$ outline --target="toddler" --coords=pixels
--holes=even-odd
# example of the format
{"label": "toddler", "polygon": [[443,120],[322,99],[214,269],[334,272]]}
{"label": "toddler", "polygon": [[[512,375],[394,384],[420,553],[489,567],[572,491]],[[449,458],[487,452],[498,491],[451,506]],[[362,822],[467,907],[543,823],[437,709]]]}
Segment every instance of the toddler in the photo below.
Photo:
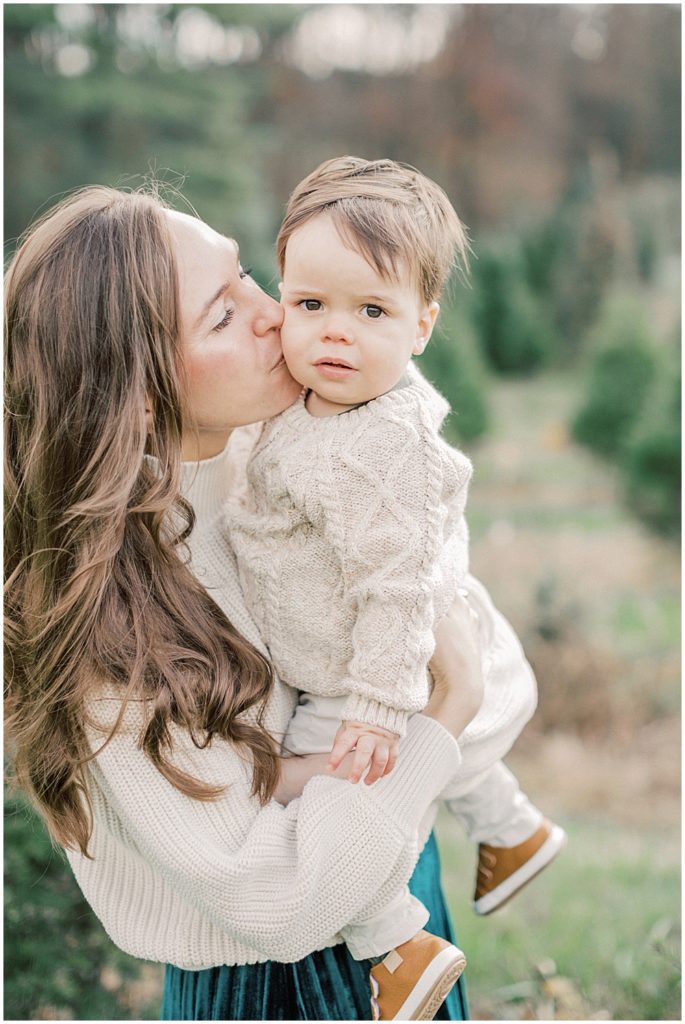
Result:
{"label": "toddler", "polygon": [[[462,759],[443,798],[480,850],[474,909],[484,915],[502,905],[553,858],[566,840],[562,830],[546,821],[501,762],[536,707],[535,680],[514,632],[468,569],[468,536],[464,512],[472,466],[466,456],[443,442],[439,432],[449,406],[410,361],[425,349],[437,318],[439,298],[456,258],[465,263],[468,245],[464,228],[442,189],[411,167],[391,161],[345,157],[325,162],[293,191],[277,241],[284,320],[281,340],[289,371],[304,387],[298,402],[265,424],[248,466],[248,490],[240,505],[227,510],[245,596],[281,678],[302,692],[283,747],[296,755],[330,751],[333,769],[353,750],[350,781],[371,784],[393,768],[409,716],[424,709],[431,689],[427,665],[433,651],[433,629],[461,589],[477,618],[483,658],[484,694],[481,708],[459,740]],[[342,935],[356,959],[383,958],[371,968],[373,1019],[431,1019],[466,963],[462,952],[422,929],[429,914],[407,890],[388,907],[343,929]]]}

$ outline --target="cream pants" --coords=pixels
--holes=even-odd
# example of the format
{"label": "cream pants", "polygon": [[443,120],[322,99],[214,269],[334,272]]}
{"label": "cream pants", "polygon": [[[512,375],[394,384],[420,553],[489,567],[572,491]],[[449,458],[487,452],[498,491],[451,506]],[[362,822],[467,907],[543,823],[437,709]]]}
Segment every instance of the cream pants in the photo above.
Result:
{"label": "cream pants", "polygon": [[[542,820],[542,813],[531,804],[521,790],[515,777],[500,760],[473,779],[467,791],[444,801],[450,811],[462,824],[468,838],[475,843],[485,842],[495,846],[514,846],[528,838],[536,831]],[[347,926],[340,932],[353,957],[359,960],[382,955],[412,937],[425,925],[429,915],[421,903],[406,889],[379,912],[366,919]],[[340,714],[345,698],[316,695],[303,693],[291,720],[283,748],[294,754],[327,753],[331,750],[334,738],[341,721]]]}

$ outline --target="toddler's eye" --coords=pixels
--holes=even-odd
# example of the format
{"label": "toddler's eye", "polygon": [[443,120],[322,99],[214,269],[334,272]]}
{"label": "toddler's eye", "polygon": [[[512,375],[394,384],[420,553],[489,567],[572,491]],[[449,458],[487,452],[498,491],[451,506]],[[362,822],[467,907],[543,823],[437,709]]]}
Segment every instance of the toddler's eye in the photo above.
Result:
{"label": "toddler's eye", "polygon": [[366,316],[373,319],[378,319],[384,315],[384,310],[380,307],[376,305],[370,304],[366,304],[363,308],[366,312]]}
{"label": "toddler's eye", "polygon": [[243,279],[249,276],[251,276],[252,272],[252,267],[241,267],[239,273],[240,278]]}
{"label": "toddler's eye", "polygon": [[317,311],[321,308],[321,302],[318,300],[305,299],[300,302],[300,306],[307,310],[312,312]]}

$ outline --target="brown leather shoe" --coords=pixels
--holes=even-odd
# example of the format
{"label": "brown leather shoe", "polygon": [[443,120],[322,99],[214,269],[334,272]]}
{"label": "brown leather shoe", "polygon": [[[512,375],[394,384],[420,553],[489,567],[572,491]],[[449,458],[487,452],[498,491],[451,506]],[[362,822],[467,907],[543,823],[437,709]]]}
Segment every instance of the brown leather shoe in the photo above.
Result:
{"label": "brown leather shoe", "polygon": [[420,931],[415,937],[395,949],[370,970],[372,1020],[432,1020],[467,964],[462,950],[452,944],[425,931]]}
{"label": "brown leather shoe", "polygon": [[497,847],[480,843],[475,893],[473,907],[478,915],[487,915],[502,906],[551,862],[566,844],[567,836],[562,828],[543,819],[542,824],[530,838],[513,847]]}

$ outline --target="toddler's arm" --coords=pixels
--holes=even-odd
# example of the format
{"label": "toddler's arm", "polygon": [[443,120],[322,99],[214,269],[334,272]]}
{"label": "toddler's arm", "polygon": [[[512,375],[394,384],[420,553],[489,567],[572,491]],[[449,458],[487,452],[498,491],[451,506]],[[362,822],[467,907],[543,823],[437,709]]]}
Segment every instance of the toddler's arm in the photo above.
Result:
{"label": "toddler's arm", "polygon": [[402,737],[409,715],[424,708],[430,694],[426,666],[434,650],[435,588],[450,587],[466,572],[468,563],[467,542],[455,527],[446,535],[447,512],[444,503],[448,498],[450,527],[462,516],[471,469],[469,460],[455,452],[453,460],[445,460],[437,434],[409,414],[371,422],[365,430],[357,428],[353,440],[330,450],[324,467],[321,494],[327,536],[340,562],[346,599],[356,610],[352,633],[352,652],[341,688],[349,694],[342,712],[343,721],[362,723]]}
{"label": "toddler's arm", "polygon": [[[457,739],[480,709],[483,697],[482,663],[479,634],[473,611],[464,597],[458,594],[449,610],[435,629],[436,649],[429,666],[433,680],[433,686],[429,702],[422,713],[437,720]],[[298,757],[282,758],[280,762],[280,782],[273,796],[283,805],[300,796],[305,785],[315,775],[327,775],[343,779],[350,778],[354,754],[348,752],[339,761],[336,767],[332,767],[334,749],[332,755],[314,754]],[[389,758],[383,774],[387,775],[395,765]]]}
{"label": "toddler's arm", "polygon": [[[480,709],[483,699],[483,681],[480,643],[476,616],[465,597],[459,592],[448,612],[435,629],[436,647],[429,665],[433,686],[426,712],[439,708],[454,736],[460,735]],[[367,767],[372,766],[365,778],[365,783],[369,785],[391,772],[395,765],[399,751],[399,736],[386,730],[356,722],[343,722],[337,734],[327,767],[331,771],[341,770],[350,781],[357,783]]]}

